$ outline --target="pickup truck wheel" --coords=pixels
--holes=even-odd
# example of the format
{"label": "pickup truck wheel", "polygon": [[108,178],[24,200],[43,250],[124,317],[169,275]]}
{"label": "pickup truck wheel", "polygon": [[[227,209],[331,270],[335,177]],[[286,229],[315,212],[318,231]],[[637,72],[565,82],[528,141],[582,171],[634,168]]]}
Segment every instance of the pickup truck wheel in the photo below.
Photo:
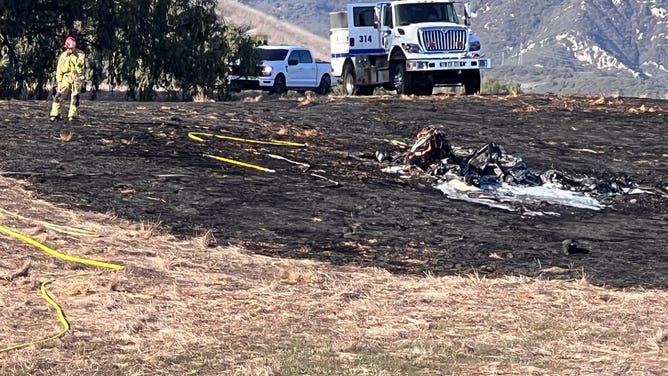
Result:
{"label": "pickup truck wheel", "polygon": [[347,64],[344,67],[342,87],[343,85],[343,94],[347,96],[352,96],[355,92],[355,75],[353,66],[351,64]]}
{"label": "pickup truck wheel", "polygon": [[317,94],[322,95],[326,95],[330,93],[331,91],[331,81],[330,76],[326,75],[324,76],[323,76],[321,80],[317,90]]}
{"label": "pickup truck wheel", "polygon": [[477,70],[471,70],[465,71],[464,78],[464,87],[466,95],[472,95],[476,94],[480,92],[481,84],[480,72],[476,69]]}
{"label": "pickup truck wheel", "polygon": [[413,93],[412,84],[412,80],[409,72],[406,72],[405,61],[398,61],[392,63],[392,67],[391,71],[392,77],[397,94],[402,95],[402,94],[409,95]]}
{"label": "pickup truck wheel", "polygon": [[272,93],[280,95],[284,94],[287,90],[286,91],[286,86],[285,77],[281,74],[280,74],[276,76],[274,84],[272,89]]}

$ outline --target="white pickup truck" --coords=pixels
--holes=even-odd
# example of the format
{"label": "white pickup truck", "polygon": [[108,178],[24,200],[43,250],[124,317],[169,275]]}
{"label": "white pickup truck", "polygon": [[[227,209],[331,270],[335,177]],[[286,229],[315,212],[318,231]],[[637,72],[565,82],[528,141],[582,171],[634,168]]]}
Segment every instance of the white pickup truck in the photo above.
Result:
{"label": "white pickup truck", "polygon": [[256,76],[241,76],[233,74],[229,75],[227,79],[229,90],[237,92],[244,90],[264,90],[277,94],[282,94],[290,90],[296,90],[300,92],[312,90],[319,94],[324,95],[331,92],[332,82],[331,63],[317,61],[309,49],[301,46],[277,45],[279,46],[259,46],[258,51],[262,61],[261,72]]}

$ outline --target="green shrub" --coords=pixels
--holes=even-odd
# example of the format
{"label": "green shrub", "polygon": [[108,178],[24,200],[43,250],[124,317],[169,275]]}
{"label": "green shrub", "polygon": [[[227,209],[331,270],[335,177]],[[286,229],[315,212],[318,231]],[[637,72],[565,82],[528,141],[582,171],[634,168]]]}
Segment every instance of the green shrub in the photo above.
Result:
{"label": "green shrub", "polygon": [[506,81],[500,80],[496,78],[488,78],[483,81],[481,89],[481,94],[506,95],[515,95],[521,93],[521,84],[511,81]]}

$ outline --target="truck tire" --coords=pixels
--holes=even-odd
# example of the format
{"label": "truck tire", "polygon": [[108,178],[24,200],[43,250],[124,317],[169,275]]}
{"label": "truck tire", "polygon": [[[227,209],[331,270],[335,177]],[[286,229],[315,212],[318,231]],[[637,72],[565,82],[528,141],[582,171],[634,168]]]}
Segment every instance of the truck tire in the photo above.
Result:
{"label": "truck tire", "polygon": [[481,82],[480,71],[476,69],[477,70],[468,70],[464,71],[464,81],[463,83],[466,95],[472,95],[476,94],[480,92]]}
{"label": "truck tire", "polygon": [[355,78],[354,67],[349,63],[344,66],[342,84],[343,94],[347,96],[352,96],[355,92],[355,84],[356,76]]}
{"label": "truck tire", "polygon": [[285,77],[284,75],[280,74],[276,76],[274,84],[272,89],[272,93],[279,95],[281,95],[287,92]]}
{"label": "truck tire", "polygon": [[321,79],[318,87],[316,92],[320,95],[326,95],[330,93],[331,91],[331,79],[328,75],[324,75]]}
{"label": "truck tire", "polygon": [[410,74],[406,70],[405,61],[396,61],[392,63],[391,76],[394,83],[395,89],[399,95],[409,95],[413,94],[412,81]]}

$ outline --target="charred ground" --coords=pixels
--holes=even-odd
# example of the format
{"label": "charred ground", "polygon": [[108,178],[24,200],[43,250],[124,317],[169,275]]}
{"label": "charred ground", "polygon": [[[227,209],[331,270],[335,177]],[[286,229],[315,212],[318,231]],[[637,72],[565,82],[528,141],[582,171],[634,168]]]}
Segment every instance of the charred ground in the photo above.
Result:
{"label": "charred ground", "polygon": [[[665,133],[668,102],[644,99],[544,96],[492,97],[445,96],[408,98],[386,97],[351,98],[333,97],[294,97],[212,103],[175,103],[83,102],[81,122],[73,124],[50,124],[47,119],[48,102],[1,102],[4,135],[0,144],[3,175],[30,180],[38,197],[88,210],[113,212],[122,217],[161,224],[179,236],[188,237],[212,230],[218,243],[240,244],[254,252],[278,257],[309,258],[340,264],[375,266],[399,273],[459,274],[473,272],[492,276],[501,274],[574,278],[584,275],[592,282],[620,287],[668,287],[667,220],[668,139]],[[560,215],[532,217],[445,198],[425,175],[399,176],[382,172],[383,165],[374,158],[374,151],[392,148],[391,139],[411,143],[419,130],[427,126],[442,128],[453,145],[475,148],[493,140],[511,154],[522,157],[534,172],[551,168],[604,179],[626,175],[639,184],[664,193],[608,197],[606,210],[595,211],[553,206],[548,209]],[[197,142],[187,136],[190,131],[265,140],[274,139],[306,143],[305,147],[267,145],[212,138]],[[202,156],[210,154],[264,166],[276,171],[271,174]],[[567,255],[561,250],[564,239],[572,239],[591,251],[587,254]],[[306,168],[268,155],[273,154],[311,165]]]}

